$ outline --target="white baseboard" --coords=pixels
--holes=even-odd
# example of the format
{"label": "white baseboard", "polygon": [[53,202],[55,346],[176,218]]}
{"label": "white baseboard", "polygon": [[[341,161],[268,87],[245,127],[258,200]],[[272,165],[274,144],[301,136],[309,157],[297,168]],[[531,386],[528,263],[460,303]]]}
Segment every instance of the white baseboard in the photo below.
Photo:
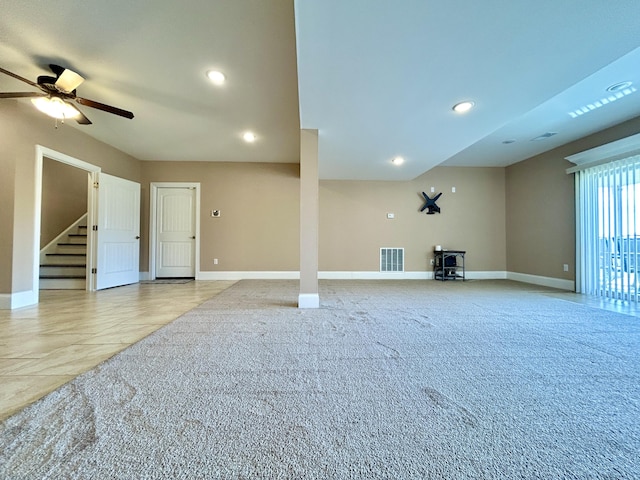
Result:
{"label": "white baseboard", "polygon": [[[504,271],[467,271],[465,275],[467,280],[490,280],[505,279],[566,290],[575,291],[575,281]],[[433,271],[402,272],[394,273],[371,271],[322,271],[318,273],[318,278],[322,280],[433,280]],[[256,279],[292,280],[298,280],[300,276],[298,271],[202,271],[197,273],[197,280],[233,280]],[[146,272],[141,272],[141,281],[143,276]]]}
{"label": "white baseboard", "polygon": [[139,272],[139,281],[149,281],[150,279],[150,272]]}
{"label": "white baseboard", "polygon": [[531,284],[572,291],[575,291],[575,281],[534,275],[512,272],[507,272],[507,279]]}
{"label": "white baseboard", "polygon": [[9,294],[0,294],[0,310],[7,310],[20,308],[37,304],[39,297],[39,292],[36,292],[32,291],[26,291]]}
{"label": "white baseboard", "polygon": [[291,280],[295,280],[300,278],[300,275],[298,271],[200,271],[197,276],[196,280],[234,280],[257,279]]}
{"label": "white baseboard", "polygon": [[[358,272],[346,271],[323,271],[318,274],[319,279],[342,280],[430,280],[434,278],[433,271],[424,272],[401,272],[393,273],[369,271],[371,272],[362,271]],[[503,271],[467,271],[465,274],[466,279],[472,280],[491,279],[507,279],[507,272]]]}
{"label": "white baseboard", "polygon": [[304,294],[300,293],[298,300],[298,308],[319,308],[319,294]]}
{"label": "white baseboard", "polygon": [[466,274],[466,278],[472,280],[498,280],[503,279],[501,280],[507,279],[508,272],[504,271],[467,271]]}
{"label": "white baseboard", "polygon": [[322,271],[318,273],[318,278],[324,280],[397,280],[416,279],[421,280],[428,279],[433,276],[432,272],[395,272],[363,271]]}

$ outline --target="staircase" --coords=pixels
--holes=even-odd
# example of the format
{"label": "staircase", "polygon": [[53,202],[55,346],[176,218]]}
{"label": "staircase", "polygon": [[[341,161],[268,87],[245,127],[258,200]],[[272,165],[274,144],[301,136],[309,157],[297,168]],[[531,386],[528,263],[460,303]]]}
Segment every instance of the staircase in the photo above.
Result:
{"label": "staircase", "polygon": [[85,214],[45,247],[40,251],[40,289],[75,289],[86,290],[87,241],[87,227],[86,223],[87,215]]}

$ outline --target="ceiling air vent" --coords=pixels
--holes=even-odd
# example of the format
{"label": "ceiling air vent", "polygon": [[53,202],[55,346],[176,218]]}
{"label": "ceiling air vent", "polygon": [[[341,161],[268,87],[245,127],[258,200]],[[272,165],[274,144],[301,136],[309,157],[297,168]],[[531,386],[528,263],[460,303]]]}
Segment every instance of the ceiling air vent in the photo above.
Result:
{"label": "ceiling air vent", "polygon": [[380,272],[404,272],[404,248],[380,248]]}

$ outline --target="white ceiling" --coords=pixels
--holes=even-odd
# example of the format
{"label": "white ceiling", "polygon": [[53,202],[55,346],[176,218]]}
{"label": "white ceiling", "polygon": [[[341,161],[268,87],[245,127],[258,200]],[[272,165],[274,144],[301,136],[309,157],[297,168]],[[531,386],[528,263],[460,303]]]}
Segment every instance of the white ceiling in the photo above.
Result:
{"label": "white ceiling", "polygon": [[[88,108],[81,109],[95,124],[88,126],[71,125],[142,160],[298,162],[300,128],[318,128],[321,179],[412,179],[439,164],[455,166],[505,166],[640,115],[640,3],[636,0],[538,0],[534,2],[493,0],[294,0],[280,0],[110,0],[106,2],[58,0],[54,3],[26,0],[3,0],[0,18],[0,66],[34,81],[52,62],[73,69],[86,77],[77,95],[133,111],[133,121]],[[567,113],[608,96],[607,86],[622,81],[633,81],[638,91],[574,119]],[[0,74],[0,91],[30,91],[32,87]],[[206,69],[220,68],[229,81],[220,89],[207,82]],[[457,101],[471,99],[477,107],[463,116],[450,110]],[[259,141],[246,145],[240,136],[248,128],[256,132]],[[389,160],[399,154],[407,160],[401,167],[392,166]],[[558,133],[546,140],[530,141],[545,132]]]}

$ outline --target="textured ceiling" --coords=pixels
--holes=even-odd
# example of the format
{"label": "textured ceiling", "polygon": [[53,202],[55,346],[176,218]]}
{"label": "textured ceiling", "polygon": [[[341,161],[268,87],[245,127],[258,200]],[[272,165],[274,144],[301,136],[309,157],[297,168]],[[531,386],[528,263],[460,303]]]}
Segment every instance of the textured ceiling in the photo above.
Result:
{"label": "textured ceiling", "polygon": [[[479,166],[504,166],[640,115],[640,91],[573,119],[567,113],[609,95],[604,90],[613,83],[629,80],[640,90],[640,2],[636,0],[603,1],[563,0],[524,2],[453,0],[444,3],[433,0],[192,0],[185,2],[154,0],[91,2],[84,0],[58,0],[54,3],[26,0],[3,0],[0,18],[0,66],[35,81],[53,62],[80,72],[87,79],[78,89],[78,95],[134,111],[135,119],[127,120],[85,107],[83,111],[95,124],[88,126],[69,125],[143,160],[297,162],[299,158],[299,128],[319,129],[320,178],[351,179],[411,179],[438,165]],[[220,89],[210,84],[204,74],[210,67],[222,70],[229,81]],[[0,74],[0,91],[26,91],[32,87]],[[477,106],[465,115],[454,115],[451,108],[457,101],[471,99]],[[245,130],[255,130],[259,140],[246,145],[240,137]],[[400,168],[389,164],[396,154],[407,160]],[[557,133],[546,140],[530,141],[547,132]]]}

